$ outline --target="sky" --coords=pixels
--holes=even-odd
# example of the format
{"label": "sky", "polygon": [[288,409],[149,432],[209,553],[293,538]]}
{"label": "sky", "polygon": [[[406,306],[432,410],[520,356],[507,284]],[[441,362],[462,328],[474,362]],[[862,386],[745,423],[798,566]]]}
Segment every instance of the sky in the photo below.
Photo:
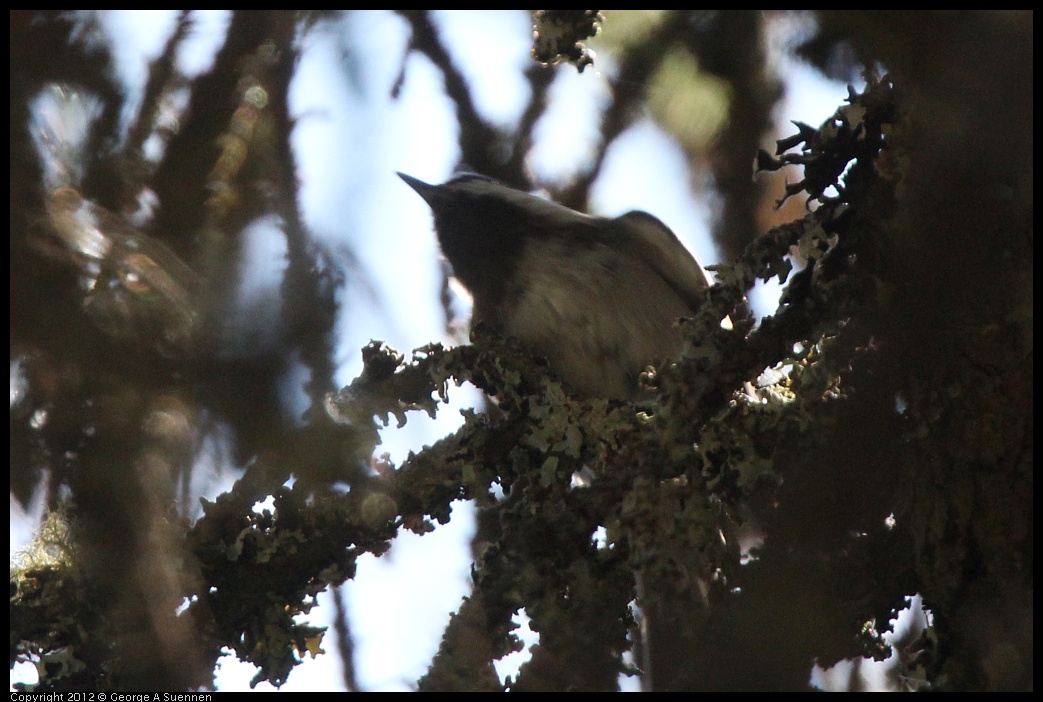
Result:
{"label": "sky", "polygon": [[[406,21],[388,11],[362,11],[319,26],[303,39],[298,71],[291,87],[291,110],[298,123],[293,134],[304,222],[316,238],[335,247],[349,242],[367,275],[364,283],[349,283],[337,332],[337,384],[348,384],[361,369],[360,347],[378,338],[403,352],[436,340],[449,343],[439,299],[441,265],[428,207],[394,174],[398,170],[436,184],[450,177],[458,156],[455,109],[443,92],[441,75],[423,55],[408,54],[400,95],[392,96],[409,38]],[[422,538],[404,531],[386,556],[360,558],[357,577],[344,586],[357,646],[356,668],[360,685],[367,690],[410,690],[427,669],[449,615],[469,591],[469,539],[474,529],[469,505],[457,503],[451,523]],[[632,209],[648,210],[667,223],[706,266],[719,260],[709,235],[710,208],[690,193],[685,163],[667,134],[648,119],[638,121],[611,149],[591,197],[596,213],[614,216]],[[528,88],[522,74],[530,59],[531,22],[522,11],[441,11],[435,16],[445,42],[471,85],[478,111],[494,124],[513,125],[528,102]],[[537,145],[528,166],[545,181],[564,178],[591,154],[597,134],[596,125],[556,116],[584,113],[607,100],[606,61],[580,73],[570,66],[558,67],[548,115],[537,127]],[[173,29],[173,11],[107,11],[101,16],[112,37],[120,74],[130,95],[140,95],[148,65]],[[245,272],[239,294],[244,305],[259,298],[277,300],[286,249],[275,222],[261,220],[244,235]],[[818,124],[830,116],[846,96],[846,86],[823,79],[811,69],[788,61],[779,67],[788,87],[778,118]],[[450,389],[451,405],[434,420],[414,415],[403,430],[385,430],[380,451],[389,451],[394,462],[454,431],[461,423],[459,410],[478,403],[475,389]],[[197,26],[179,61],[186,73],[197,73],[208,68],[228,26],[225,11],[197,11]],[[296,667],[283,691],[339,689],[342,684],[336,657],[322,656]],[[225,658],[216,677],[220,690],[248,690],[253,667]],[[39,514],[26,514],[12,501],[12,552],[23,542]],[[301,374],[286,376],[286,404],[302,403]],[[310,617],[311,624],[328,624],[325,593]],[[522,655],[499,666],[501,676],[516,668]],[[770,312],[773,291],[764,293],[761,313]],[[12,680],[32,679],[32,670],[12,673]],[[324,648],[333,649],[331,630]]]}

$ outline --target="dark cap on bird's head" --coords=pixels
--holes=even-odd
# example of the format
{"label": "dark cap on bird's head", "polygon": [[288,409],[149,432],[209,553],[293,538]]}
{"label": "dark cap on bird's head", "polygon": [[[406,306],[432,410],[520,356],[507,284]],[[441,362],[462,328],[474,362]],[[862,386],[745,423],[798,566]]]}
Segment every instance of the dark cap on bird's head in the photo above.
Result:
{"label": "dark cap on bird's head", "polygon": [[[448,237],[488,236],[520,229],[523,235],[532,236],[570,234],[569,227],[584,227],[592,225],[596,218],[580,213],[549,200],[507,186],[485,176],[469,173],[459,174],[442,185],[434,185],[400,172],[399,176],[423,198],[432,209],[440,239]],[[465,224],[471,224],[467,231],[455,231],[453,225]],[[442,222],[450,226],[442,228]]]}

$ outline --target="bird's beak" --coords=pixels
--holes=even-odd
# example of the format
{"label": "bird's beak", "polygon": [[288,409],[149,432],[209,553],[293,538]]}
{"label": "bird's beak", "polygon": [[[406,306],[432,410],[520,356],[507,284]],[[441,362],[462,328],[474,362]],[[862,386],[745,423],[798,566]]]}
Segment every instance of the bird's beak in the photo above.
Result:
{"label": "bird's beak", "polygon": [[433,205],[440,186],[430,184],[403,173],[397,171],[397,175],[419,194],[429,205]]}

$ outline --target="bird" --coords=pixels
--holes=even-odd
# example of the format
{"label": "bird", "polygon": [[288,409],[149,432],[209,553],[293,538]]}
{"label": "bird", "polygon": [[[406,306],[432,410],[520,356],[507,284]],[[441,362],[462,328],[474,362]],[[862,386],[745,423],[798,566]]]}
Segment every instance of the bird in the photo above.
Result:
{"label": "bird", "polygon": [[577,397],[639,401],[648,395],[638,378],[647,367],[679,356],[683,339],[676,325],[679,319],[694,316],[712,282],[708,274],[667,225],[651,214],[635,210],[614,218],[588,215],[477,174],[461,174],[440,185],[430,184],[399,171],[398,175],[430,205],[439,245],[455,276],[473,297],[472,327],[481,322],[500,334],[514,339],[531,354],[545,358],[552,373]]}

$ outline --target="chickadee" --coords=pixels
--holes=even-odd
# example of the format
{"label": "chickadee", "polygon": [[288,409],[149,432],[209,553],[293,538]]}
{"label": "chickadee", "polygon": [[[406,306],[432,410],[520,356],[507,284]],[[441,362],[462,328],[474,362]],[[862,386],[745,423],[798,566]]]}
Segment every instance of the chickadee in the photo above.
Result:
{"label": "chickadee", "polygon": [[682,337],[675,324],[679,318],[694,316],[710,283],[707,273],[664,223],[648,213],[633,211],[613,219],[587,215],[477,175],[460,175],[442,185],[432,185],[402,173],[397,174],[431,206],[439,242],[457,277],[474,298],[472,325],[480,320],[502,334],[516,339],[532,353],[546,358],[552,371],[574,392],[585,396],[619,399],[640,399],[639,374],[649,365],[679,355]]}

